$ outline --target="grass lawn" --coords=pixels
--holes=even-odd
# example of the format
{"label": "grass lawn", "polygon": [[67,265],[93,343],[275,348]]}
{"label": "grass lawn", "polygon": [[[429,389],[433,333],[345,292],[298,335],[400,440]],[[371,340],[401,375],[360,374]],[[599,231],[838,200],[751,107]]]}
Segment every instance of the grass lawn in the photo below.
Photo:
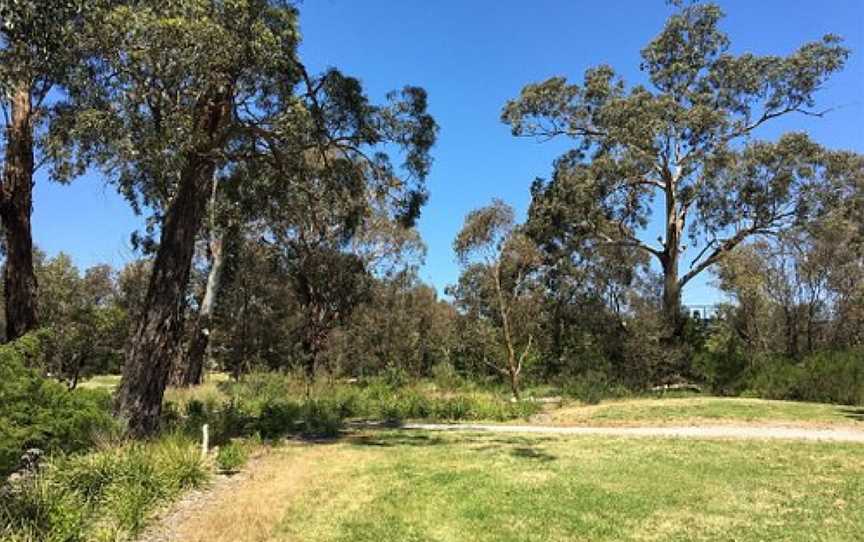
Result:
{"label": "grass lawn", "polygon": [[864,446],[832,443],[585,438],[391,432],[353,434],[331,443],[292,443],[275,449],[253,466],[251,476],[225,492],[209,506],[179,524],[174,539],[190,541],[403,541],[726,540],[749,541],[860,540],[864,523]]}
{"label": "grass lawn", "polygon": [[550,425],[575,426],[696,425],[739,424],[757,424],[819,426],[845,425],[864,429],[864,408],[825,404],[738,398],[704,397],[637,399],[604,402],[597,405],[566,406],[543,415],[537,420]]}

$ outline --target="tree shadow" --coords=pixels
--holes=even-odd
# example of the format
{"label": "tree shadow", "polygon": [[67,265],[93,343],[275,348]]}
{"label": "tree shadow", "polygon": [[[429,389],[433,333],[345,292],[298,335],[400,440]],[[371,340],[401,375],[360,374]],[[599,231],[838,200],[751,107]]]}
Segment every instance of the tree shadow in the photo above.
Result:
{"label": "tree shadow", "polygon": [[397,433],[380,433],[376,434],[359,434],[347,435],[345,440],[351,444],[359,446],[382,447],[410,446],[415,447],[423,447],[449,444],[446,440],[438,436],[427,435],[423,434]]}
{"label": "tree shadow", "polygon": [[511,453],[514,457],[535,460],[546,462],[557,460],[557,457],[537,448],[529,447],[517,447],[512,450]]}
{"label": "tree shadow", "polygon": [[842,413],[844,417],[860,422],[864,422],[864,408],[856,408],[842,407],[837,410]]}
{"label": "tree shadow", "polygon": [[398,447],[414,447],[447,446],[456,447],[478,453],[507,453],[516,458],[546,462],[556,460],[557,457],[546,452],[537,445],[552,438],[546,437],[528,437],[520,436],[494,437],[482,434],[459,434],[457,439],[453,433],[445,435],[397,431],[370,431],[344,434],[342,440],[356,446],[389,448]]}

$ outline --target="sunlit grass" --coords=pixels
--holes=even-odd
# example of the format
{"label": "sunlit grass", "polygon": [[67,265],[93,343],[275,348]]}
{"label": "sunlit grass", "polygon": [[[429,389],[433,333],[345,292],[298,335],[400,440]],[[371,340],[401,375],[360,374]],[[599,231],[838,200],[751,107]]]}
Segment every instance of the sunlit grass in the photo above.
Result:
{"label": "sunlit grass", "polygon": [[592,425],[596,426],[617,425],[664,425],[747,424],[834,425],[838,424],[864,427],[864,410],[858,407],[842,406],[826,404],[739,398],[701,397],[638,399],[607,401],[597,405],[568,406],[552,411],[546,422],[555,425]]}
{"label": "sunlit grass", "polygon": [[78,384],[79,388],[92,389],[101,389],[112,392],[119,386],[121,375],[116,375],[111,374],[107,375],[96,375]]}
{"label": "sunlit grass", "polygon": [[435,434],[384,432],[353,435],[337,442],[293,444],[274,450],[260,465],[253,478],[180,527],[177,539],[191,541],[323,541],[438,540],[514,541],[615,540],[859,540],[864,519],[864,447],[851,444],[711,441]]}

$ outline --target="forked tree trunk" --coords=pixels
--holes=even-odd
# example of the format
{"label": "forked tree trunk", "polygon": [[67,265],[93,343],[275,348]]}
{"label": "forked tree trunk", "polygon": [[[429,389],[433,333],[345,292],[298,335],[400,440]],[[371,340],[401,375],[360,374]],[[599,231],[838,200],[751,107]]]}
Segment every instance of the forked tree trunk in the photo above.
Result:
{"label": "forked tree trunk", "polygon": [[209,358],[211,329],[214,309],[221,290],[225,257],[224,250],[225,241],[229,233],[218,228],[216,214],[218,184],[214,175],[211,188],[209,225],[210,237],[209,245],[210,267],[204,294],[201,300],[189,342],[178,358],[176,367],[172,374],[172,384],[176,386],[188,387],[203,383],[205,358]]}
{"label": "forked tree trunk", "polygon": [[146,298],[128,347],[121,383],[115,399],[115,413],[127,423],[127,433],[134,437],[148,436],[158,429],[163,397],[182,332],[184,302],[189,279],[196,238],[201,225],[211,190],[216,163],[211,151],[220,149],[223,143],[220,133],[231,111],[230,93],[226,92],[216,99],[211,95],[201,102],[201,124],[196,128],[209,140],[207,145],[186,155],[184,166],[180,172],[177,191],[165,212],[161,230],[160,242],[151,272]]}
{"label": "forked tree trunk", "polygon": [[5,165],[0,193],[0,217],[5,235],[6,258],[4,276],[6,331],[6,340],[16,339],[36,327],[36,295],[37,285],[33,265],[33,249],[31,227],[33,176],[34,168],[32,121],[32,106],[30,90],[26,84],[19,84],[13,91],[10,107],[10,120],[6,137]]}

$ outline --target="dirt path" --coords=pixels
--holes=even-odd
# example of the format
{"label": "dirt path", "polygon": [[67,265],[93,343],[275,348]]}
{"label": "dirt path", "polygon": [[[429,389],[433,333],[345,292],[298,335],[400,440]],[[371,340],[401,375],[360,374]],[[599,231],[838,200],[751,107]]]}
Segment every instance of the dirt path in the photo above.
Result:
{"label": "dirt path", "polygon": [[304,485],[312,470],[307,467],[328,451],[327,447],[309,448],[288,443],[252,459],[239,474],[230,477],[220,476],[208,487],[191,492],[159,513],[151,525],[137,538],[135,542],[259,542],[270,540],[271,529],[278,524],[284,514],[285,508]]}
{"label": "dirt path", "polygon": [[685,426],[653,427],[567,427],[484,424],[447,424],[409,423],[399,426],[403,429],[435,431],[470,431],[508,433],[528,433],[541,434],[610,436],[631,437],[724,439],[775,439],[821,441],[854,442],[864,443],[864,431],[844,428],[830,429],[760,426]]}

